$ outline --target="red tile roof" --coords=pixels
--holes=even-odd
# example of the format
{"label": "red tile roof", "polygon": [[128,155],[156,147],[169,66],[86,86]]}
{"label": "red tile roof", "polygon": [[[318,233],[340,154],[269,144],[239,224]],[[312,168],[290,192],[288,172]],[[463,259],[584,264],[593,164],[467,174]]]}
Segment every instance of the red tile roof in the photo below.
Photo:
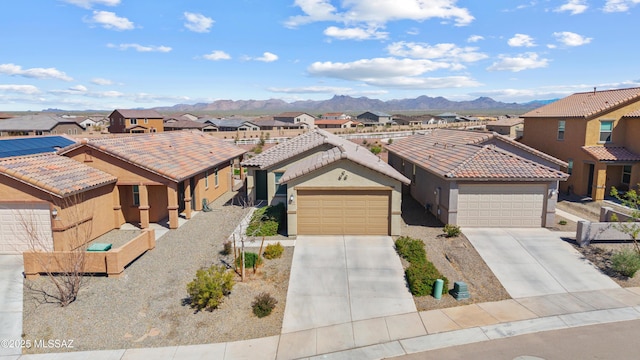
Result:
{"label": "red tile roof", "polygon": [[60,198],[72,195],[112,183],[116,182],[117,178],[107,173],[66,157],[54,154],[13,157],[0,160],[0,173]]}
{"label": "red tile roof", "polygon": [[585,92],[574,94],[526,113],[521,117],[582,117],[586,118],[594,116],[620,105],[632,102],[640,101],[640,88],[629,88],[623,89]]}
{"label": "red tile roof", "polygon": [[[565,180],[569,175],[560,171],[521,157],[489,143],[495,140],[504,141],[510,144],[518,144],[518,148],[525,150],[530,149],[530,153],[537,155],[538,151],[494,133],[443,129],[438,129],[426,134],[416,135],[395,141],[386,147],[389,152],[407,160],[443,178],[484,180],[489,179],[499,179],[508,181],[535,180]],[[549,158],[554,159],[546,154],[545,159]],[[555,159],[562,164],[567,164]]]}
{"label": "red tile roof", "polygon": [[60,150],[61,155],[81,146],[87,146],[115,157],[174,181],[180,181],[219,165],[227,163],[231,160],[247,152],[231,143],[220,140],[202,132],[185,130],[159,133],[143,134],[133,134],[129,136],[112,137],[83,140],[80,144]]}
{"label": "red tile roof", "polygon": [[640,155],[636,154],[629,150],[624,147],[593,146],[585,146],[581,148],[594,158],[599,161],[640,161]]}

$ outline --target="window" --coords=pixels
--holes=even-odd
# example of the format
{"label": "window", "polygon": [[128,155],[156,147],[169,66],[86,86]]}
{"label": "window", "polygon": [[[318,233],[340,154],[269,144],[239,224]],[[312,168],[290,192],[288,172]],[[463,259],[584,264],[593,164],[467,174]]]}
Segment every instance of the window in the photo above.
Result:
{"label": "window", "polygon": [[148,124],[148,120],[146,117],[144,120],[145,125],[146,124]]}
{"label": "window", "polygon": [[218,168],[215,168],[214,171],[214,186],[217,187],[219,186],[219,179],[218,172]]}
{"label": "window", "polygon": [[130,124],[133,125],[137,125],[137,119],[135,118],[131,118],[130,120]]}
{"label": "window", "polygon": [[208,189],[209,185],[209,181],[208,176],[209,178],[209,172],[207,171],[205,171],[204,177],[205,189]]}
{"label": "window", "polygon": [[566,162],[568,163],[567,169],[567,173],[570,175],[572,174],[573,166],[573,161],[574,160],[570,159]]}
{"label": "window", "polygon": [[133,185],[132,187],[133,201],[133,205],[136,206],[140,206],[140,201],[139,186],[137,185]]}
{"label": "window", "polygon": [[276,172],[274,173],[275,177],[276,191],[276,195],[286,195],[287,191],[287,187],[286,184],[279,184],[279,182],[281,178],[284,173],[282,172]]}
{"label": "window", "polygon": [[565,120],[559,120],[558,123],[558,127],[557,140],[564,140],[565,132]]}
{"label": "window", "polygon": [[602,142],[612,142],[611,138],[613,126],[613,121],[601,121],[600,128],[600,136],[599,141]]}
{"label": "window", "polygon": [[630,165],[625,165],[624,167],[623,165],[622,176],[622,181],[620,181],[624,184],[630,184],[631,174],[632,166]]}

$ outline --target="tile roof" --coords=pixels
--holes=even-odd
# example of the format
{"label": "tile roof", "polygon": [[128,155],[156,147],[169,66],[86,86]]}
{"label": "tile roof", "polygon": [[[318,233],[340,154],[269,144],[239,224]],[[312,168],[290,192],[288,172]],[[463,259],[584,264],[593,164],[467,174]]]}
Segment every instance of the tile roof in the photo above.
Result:
{"label": "tile roof", "polygon": [[353,121],[349,119],[318,119],[320,120],[315,120],[315,125],[339,125],[344,124]]}
{"label": "tile roof", "polygon": [[298,116],[303,115],[305,114],[313,117],[313,116],[307,113],[303,112],[284,112],[274,116],[274,118],[294,118]]}
{"label": "tile roof", "polygon": [[70,119],[48,114],[39,114],[37,115],[27,115],[0,120],[0,131],[31,131],[33,130],[48,131],[52,129],[57,125],[61,123],[71,123],[76,124],[75,119]]}
{"label": "tile roof", "polygon": [[597,91],[593,91],[574,94],[526,113],[521,117],[582,117],[586,118],[594,116],[623,104],[640,100],[640,88],[629,88],[623,89]]}
{"label": "tile roof", "polygon": [[205,124],[195,121],[187,119],[174,119],[176,120],[171,120],[165,121],[164,126],[165,129],[169,128],[180,129],[201,129],[206,126],[205,125]]}
{"label": "tile roof", "polygon": [[280,181],[284,183],[342,159],[346,159],[405,183],[409,184],[410,180],[398,172],[385,162],[365,148],[326,131],[319,129],[315,129],[271,148],[253,158],[243,162],[242,166],[254,166],[264,169],[290,158],[315,148],[325,145],[331,148],[319,152],[290,167],[283,175]]}
{"label": "tile roof", "polygon": [[117,178],[112,175],[69,158],[54,154],[34,155],[0,159],[0,173],[21,182],[32,186],[50,194],[61,198],[79,193],[108,184],[116,182]]}
{"label": "tile roof", "polygon": [[581,148],[594,158],[599,161],[640,161],[640,154],[636,154],[629,150],[624,147],[594,146],[584,146]]}
{"label": "tile roof", "polygon": [[53,153],[59,149],[75,143],[76,141],[65,136],[37,136],[35,137],[24,137],[5,139],[0,139],[0,158],[15,156],[21,156],[48,152]]}
{"label": "tile roof", "polygon": [[120,113],[124,118],[150,118],[155,119],[160,118],[162,120],[163,116],[155,110],[149,109],[117,109],[112,112],[112,114],[116,112]]}
{"label": "tile roof", "polygon": [[633,111],[624,115],[623,117],[640,117],[640,109]]}
{"label": "tile roof", "polygon": [[[494,133],[444,129],[438,129],[426,134],[411,136],[407,138],[398,140],[387,146],[389,152],[414,163],[423,168],[443,178],[484,180],[489,179],[498,179],[510,181],[519,180],[565,180],[569,175],[562,172],[524,158],[488,143],[495,140],[504,141],[510,144],[519,144],[519,148],[525,150],[526,146]],[[536,154],[536,150],[531,149],[531,153]]]}
{"label": "tile roof", "polygon": [[525,123],[523,118],[503,118],[498,120],[486,123],[486,126],[508,126],[510,127]]}
{"label": "tile roof", "polygon": [[208,134],[197,131],[184,130],[159,133],[143,134],[133,134],[129,136],[124,136],[88,139],[83,140],[80,144],[63,149],[59,153],[64,154],[80,146],[88,146],[174,181],[181,181],[194,175],[240,156],[246,152],[234,144],[215,138]]}

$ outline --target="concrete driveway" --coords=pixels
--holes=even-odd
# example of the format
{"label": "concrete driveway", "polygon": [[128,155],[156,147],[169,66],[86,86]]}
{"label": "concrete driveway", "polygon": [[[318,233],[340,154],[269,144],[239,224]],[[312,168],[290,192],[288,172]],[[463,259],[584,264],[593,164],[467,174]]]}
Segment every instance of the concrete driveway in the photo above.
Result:
{"label": "concrete driveway", "polygon": [[287,333],[385,316],[400,314],[417,311],[411,294],[406,286],[403,269],[399,258],[395,251],[392,239],[388,236],[298,236],[296,240],[283,323],[282,333]]}
{"label": "concrete driveway", "polygon": [[[23,285],[23,261],[21,255],[0,255],[0,340],[18,340],[22,338]],[[20,355],[23,350],[19,347],[8,347],[2,346],[0,349],[0,356],[16,355]]]}
{"label": "concrete driveway", "polygon": [[572,237],[572,233],[555,232],[542,228],[528,228],[524,229],[508,228],[464,228],[463,232],[508,292],[514,298],[518,298],[563,293],[620,288],[617,284],[607,276],[603,274],[568,243],[562,240],[562,237]]}

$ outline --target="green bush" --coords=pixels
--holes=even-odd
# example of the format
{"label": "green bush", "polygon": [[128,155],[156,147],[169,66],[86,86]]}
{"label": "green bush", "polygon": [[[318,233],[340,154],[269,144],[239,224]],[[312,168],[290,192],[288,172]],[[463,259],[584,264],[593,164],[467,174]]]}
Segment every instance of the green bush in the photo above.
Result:
{"label": "green bush", "polygon": [[405,271],[406,278],[411,292],[414,296],[422,296],[433,295],[433,288],[437,279],[442,279],[444,282],[442,292],[443,295],[447,293],[448,289],[448,279],[439,272],[431,262],[426,261],[421,263],[412,263]]}
{"label": "green bush", "polygon": [[282,203],[277,205],[264,207],[256,210],[252,216],[246,231],[247,236],[272,236],[277,235],[279,230],[283,228],[283,220],[285,217],[285,207]]}
{"label": "green bush", "polygon": [[[262,265],[263,261],[261,257],[256,253],[250,252],[246,252],[245,250],[245,269],[249,268],[258,267]],[[239,269],[240,268],[242,263],[242,254],[240,253],[238,257],[236,259],[236,265]]]}
{"label": "green bush", "polygon": [[264,257],[267,259],[271,259],[280,258],[282,255],[284,251],[284,247],[282,246],[280,242],[277,242],[279,243],[267,245],[264,252]]}
{"label": "green bush", "polygon": [[557,223],[560,225],[567,225],[567,221],[565,220],[561,220]]}
{"label": "green bush", "polygon": [[261,318],[269,315],[275,307],[278,301],[268,293],[264,292],[255,297],[253,303],[252,301],[252,306],[253,312],[257,317]]}
{"label": "green bush", "polygon": [[375,145],[371,147],[370,150],[373,154],[378,155],[382,150],[381,146]]}
{"label": "green bush", "polygon": [[626,247],[613,254],[611,258],[612,264],[612,268],[617,272],[621,274],[630,278],[634,277],[635,273],[640,269],[640,254],[630,248]]}
{"label": "green bush", "polygon": [[448,224],[446,224],[443,229],[443,233],[444,232],[446,237],[458,237],[461,233],[460,227],[456,225]]}
{"label": "green bush", "polygon": [[422,263],[426,262],[426,252],[424,246],[425,246],[422,240],[404,236],[398,238],[395,243],[397,253],[403,258],[412,263]]}
{"label": "green bush", "polygon": [[226,267],[214,265],[207,269],[201,269],[197,271],[194,280],[187,284],[187,290],[191,303],[191,307],[195,308],[199,311],[205,309],[211,311],[216,308],[222,303],[223,297],[230,293],[234,284],[234,277],[233,273],[227,271]]}

